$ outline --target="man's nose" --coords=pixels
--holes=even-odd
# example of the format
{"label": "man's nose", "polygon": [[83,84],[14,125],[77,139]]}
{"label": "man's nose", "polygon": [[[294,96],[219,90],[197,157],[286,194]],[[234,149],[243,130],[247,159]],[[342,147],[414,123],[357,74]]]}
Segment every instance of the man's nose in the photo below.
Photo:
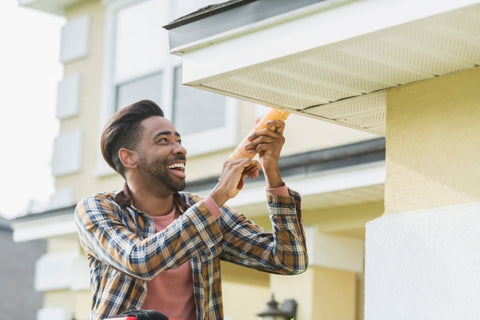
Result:
{"label": "man's nose", "polygon": [[178,142],[175,146],[174,150],[173,150],[175,154],[181,154],[186,155],[187,151],[185,147],[179,143]]}

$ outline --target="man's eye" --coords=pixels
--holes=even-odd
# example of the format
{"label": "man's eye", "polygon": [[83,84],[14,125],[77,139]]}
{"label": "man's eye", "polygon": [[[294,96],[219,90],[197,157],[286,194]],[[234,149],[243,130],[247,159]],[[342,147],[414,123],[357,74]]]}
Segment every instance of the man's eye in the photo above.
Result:
{"label": "man's eye", "polygon": [[181,145],[182,144],[182,140],[177,140],[177,143]]}
{"label": "man's eye", "polygon": [[164,143],[168,142],[168,139],[166,138],[161,138],[157,140],[157,143]]}

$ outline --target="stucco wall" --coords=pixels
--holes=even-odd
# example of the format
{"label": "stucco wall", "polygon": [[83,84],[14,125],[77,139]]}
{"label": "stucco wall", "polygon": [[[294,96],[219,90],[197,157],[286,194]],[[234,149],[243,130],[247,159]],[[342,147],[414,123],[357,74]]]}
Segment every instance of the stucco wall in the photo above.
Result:
{"label": "stucco wall", "polygon": [[480,136],[477,131],[480,120],[480,91],[478,85],[480,81],[480,67],[468,71],[460,72],[394,89],[388,92],[386,144],[386,168],[385,209],[386,213],[399,212],[437,207],[480,200],[480,190],[478,183],[480,176],[479,166],[480,162]]}

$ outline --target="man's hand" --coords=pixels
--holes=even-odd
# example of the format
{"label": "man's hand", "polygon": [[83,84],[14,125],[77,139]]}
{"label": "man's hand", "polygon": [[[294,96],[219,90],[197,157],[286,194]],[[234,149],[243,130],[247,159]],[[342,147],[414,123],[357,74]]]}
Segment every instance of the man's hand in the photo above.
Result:
{"label": "man's hand", "polygon": [[211,192],[211,196],[218,206],[221,206],[230,199],[236,196],[243,186],[244,180],[248,177],[254,179],[258,177],[260,166],[258,161],[246,158],[235,160],[225,162],[216,188]]}
{"label": "man's hand", "polygon": [[249,152],[258,153],[260,162],[264,173],[267,184],[267,187],[272,188],[283,186],[283,183],[278,166],[278,161],[280,157],[281,150],[285,141],[283,134],[285,126],[284,122],[279,120],[272,120],[267,122],[267,127],[268,128],[253,132],[248,138],[250,142],[245,147]]}
{"label": "man's hand", "polygon": [[249,142],[245,146],[247,151],[253,153],[258,153],[260,164],[258,161],[245,158],[225,162],[217,185],[210,195],[220,207],[230,199],[236,196],[244,184],[244,180],[248,177],[255,179],[258,175],[261,166],[263,170],[267,184],[267,187],[272,188],[283,186],[283,183],[278,166],[281,150],[284,144],[285,140],[283,133],[285,126],[284,122],[279,120],[272,120],[267,122],[267,128],[256,131],[248,137]]}

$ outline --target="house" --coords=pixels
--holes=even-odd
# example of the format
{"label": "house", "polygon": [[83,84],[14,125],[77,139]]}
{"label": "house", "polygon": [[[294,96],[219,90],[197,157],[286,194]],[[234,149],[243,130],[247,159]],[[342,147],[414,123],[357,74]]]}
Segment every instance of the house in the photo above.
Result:
{"label": "house", "polygon": [[[56,190],[48,210],[13,220],[14,238],[17,242],[45,239],[49,250],[37,261],[35,286],[45,297],[37,319],[87,319],[90,306],[87,265],[80,248],[73,223],[74,203],[89,193],[122,188],[122,179],[107,167],[100,155],[98,134],[114,110],[145,97],[157,102],[180,131],[188,152],[187,189],[205,195],[215,184],[223,162],[269,106],[288,110],[286,141],[280,165],[286,184],[302,194],[303,217],[307,232],[310,267],[304,274],[292,277],[274,276],[226,264],[222,266],[225,319],[254,319],[273,293],[279,302],[293,298],[298,304],[297,319],[476,319],[478,312],[479,223],[479,144],[476,126],[479,122],[480,80],[480,1],[306,0],[213,1],[135,0],[19,0],[20,5],[64,16],[60,56],[65,75],[58,85],[57,116],[61,123],[52,158]],[[246,183],[245,189],[228,204],[269,229],[265,208],[262,179]]]}
{"label": "house", "polygon": [[10,221],[0,216],[0,254],[2,258],[2,262],[0,265],[0,286],[2,289],[0,296],[0,309],[1,319],[7,320],[28,319],[35,319],[37,315],[37,310],[43,305],[43,293],[35,291],[35,266],[36,262],[46,251],[46,241],[42,239],[35,241],[23,243],[18,243],[13,241],[13,232]]}

